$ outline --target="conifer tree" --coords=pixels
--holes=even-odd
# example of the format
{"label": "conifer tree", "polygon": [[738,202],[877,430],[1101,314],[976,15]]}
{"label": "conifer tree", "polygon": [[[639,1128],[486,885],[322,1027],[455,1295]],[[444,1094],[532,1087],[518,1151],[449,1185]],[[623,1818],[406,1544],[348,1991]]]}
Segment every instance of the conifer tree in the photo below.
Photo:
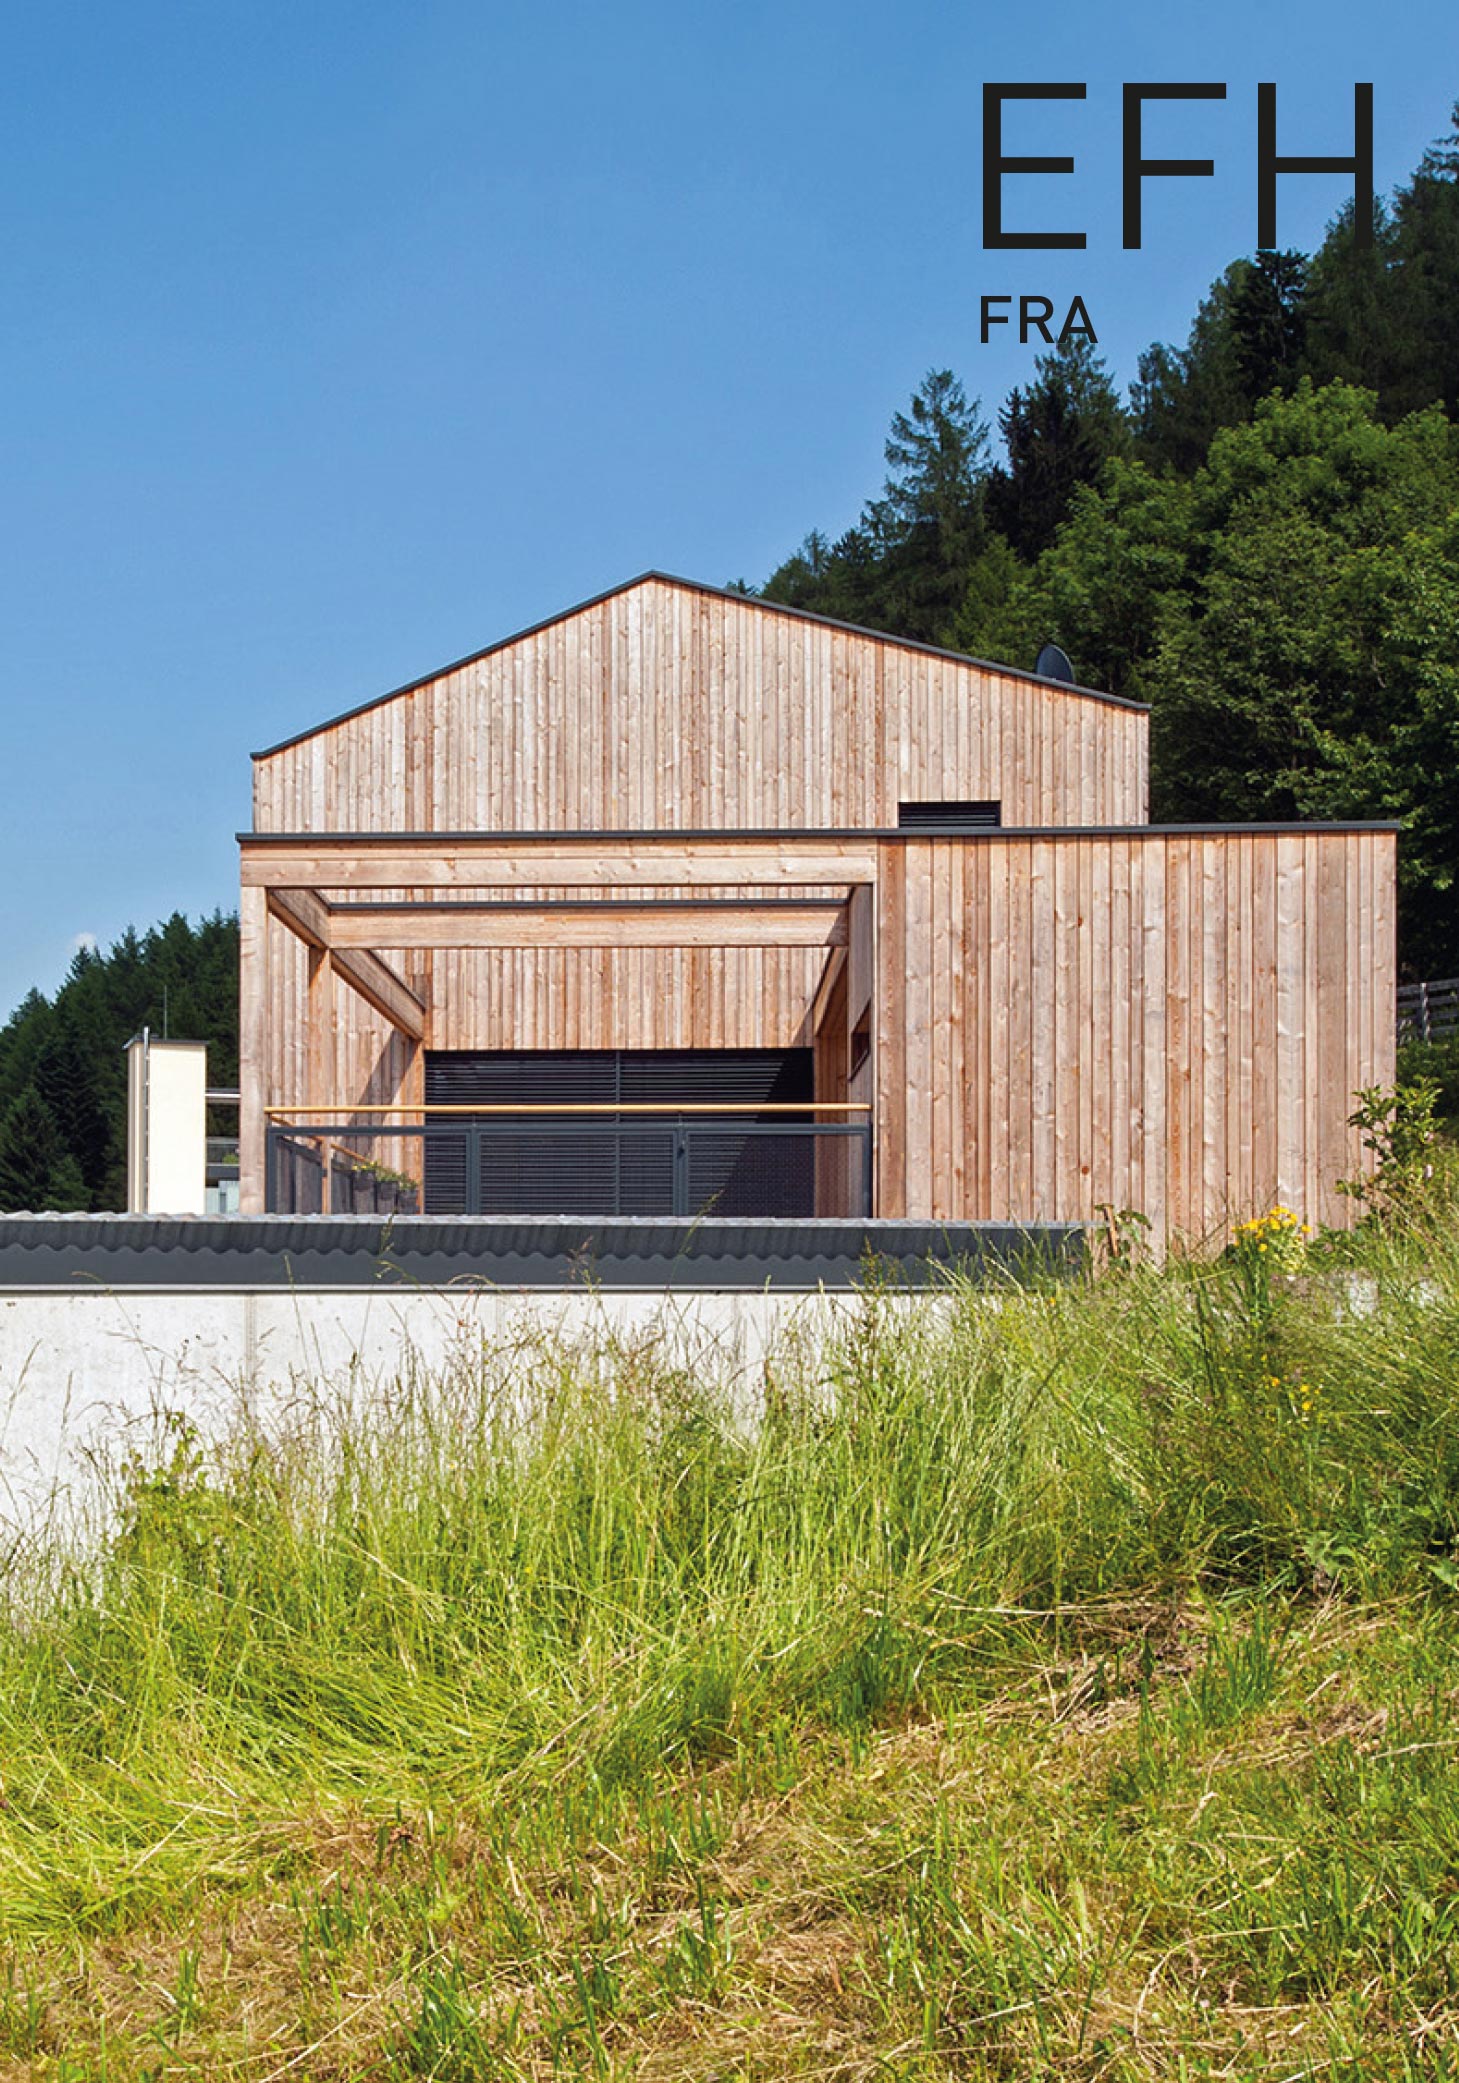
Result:
{"label": "conifer tree", "polygon": [[1231,299],[1230,320],[1233,354],[1246,404],[1251,406],[1274,390],[1291,391],[1303,369],[1307,324],[1306,297],[1309,267],[1305,254],[1288,251],[1262,251],[1239,271]]}
{"label": "conifer tree", "polygon": [[42,1212],[55,1208],[58,1186],[63,1194],[79,1187],[79,1174],[61,1172],[67,1155],[50,1112],[33,1088],[27,1087],[6,1111],[0,1122],[0,1208],[8,1212]]}
{"label": "conifer tree", "polygon": [[84,1026],[77,1004],[63,999],[55,1010],[48,1035],[39,1052],[34,1071],[33,1087],[47,1108],[87,1194],[101,1191],[111,1156],[111,1128],[102,1093],[111,1066],[106,1059],[113,1037],[95,1021]]}
{"label": "conifer tree", "polygon": [[1097,482],[1107,460],[1129,448],[1128,422],[1104,362],[1086,340],[1037,358],[1034,378],[1026,389],[1015,388],[998,416],[1008,460],[992,470],[987,489],[987,520],[1020,556],[1032,559],[1048,546],[1068,513],[1075,488]]}
{"label": "conifer tree", "polygon": [[[5,1145],[11,1170],[8,1203],[65,1207],[116,1208],[125,1205],[126,1042],[144,1026],[208,1044],[210,1079],[221,1086],[237,1083],[238,935],[235,919],[218,914],[194,926],[180,914],[142,934],[129,928],[105,954],[88,948],[79,952],[53,1001],[32,991],[0,1030],[0,1125],[24,1102]],[[26,1123],[47,1149],[44,1163],[26,1154]],[[216,1133],[231,1133],[234,1120],[224,1115],[213,1124]]]}

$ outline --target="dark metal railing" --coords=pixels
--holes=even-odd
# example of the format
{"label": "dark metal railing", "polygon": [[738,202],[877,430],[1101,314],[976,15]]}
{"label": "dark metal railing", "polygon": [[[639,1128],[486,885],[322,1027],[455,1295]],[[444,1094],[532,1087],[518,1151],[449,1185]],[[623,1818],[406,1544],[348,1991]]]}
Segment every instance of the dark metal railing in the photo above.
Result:
{"label": "dark metal railing", "polygon": [[406,1124],[399,1108],[360,1108],[347,1120],[299,1119],[321,1110],[273,1109],[266,1134],[266,1207],[273,1213],[383,1213],[728,1216],[869,1216],[872,1205],[872,1133],[869,1106],[803,1102],[669,1107],[653,1105],[426,1107]]}
{"label": "dark metal railing", "polygon": [[1397,1032],[1400,1043],[1407,1040],[1433,1041],[1459,1030],[1459,977],[1399,986],[1397,993]]}

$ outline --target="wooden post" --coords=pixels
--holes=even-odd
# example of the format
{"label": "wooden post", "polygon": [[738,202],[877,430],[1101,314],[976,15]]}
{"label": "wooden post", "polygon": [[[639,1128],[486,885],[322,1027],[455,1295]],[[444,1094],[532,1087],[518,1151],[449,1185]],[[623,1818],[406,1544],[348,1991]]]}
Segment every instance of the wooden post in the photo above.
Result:
{"label": "wooden post", "polygon": [[875,1113],[875,1216],[883,1220],[907,1215],[907,1084],[906,895],[905,846],[893,843],[881,846],[881,869],[876,885],[874,939],[875,980],[873,990]]}
{"label": "wooden post", "polygon": [[239,1212],[257,1216],[265,1212],[266,1108],[269,1102],[267,1066],[269,981],[267,892],[260,888],[244,886],[240,893],[240,1113]]}
{"label": "wooden post", "polygon": [[[306,1024],[306,1102],[311,1108],[333,1105],[332,1076],[333,1044],[331,974],[329,955],[324,949],[310,946],[307,952],[308,966]],[[333,1144],[322,1134],[317,1140],[321,1171],[321,1214],[332,1214],[332,1168]]]}
{"label": "wooden post", "polygon": [[[814,1098],[826,1102],[846,1101],[847,1032],[846,1011],[846,974],[844,962],[837,962],[833,981],[823,998],[819,993],[820,1017],[813,1036]],[[841,1217],[852,1215],[857,1204],[851,1200],[848,1176],[848,1153],[859,1148],[848,1137],[821,1137],[814,1140],[815,1215]],[[817,1121],[835,1118],[817,1115]]]}

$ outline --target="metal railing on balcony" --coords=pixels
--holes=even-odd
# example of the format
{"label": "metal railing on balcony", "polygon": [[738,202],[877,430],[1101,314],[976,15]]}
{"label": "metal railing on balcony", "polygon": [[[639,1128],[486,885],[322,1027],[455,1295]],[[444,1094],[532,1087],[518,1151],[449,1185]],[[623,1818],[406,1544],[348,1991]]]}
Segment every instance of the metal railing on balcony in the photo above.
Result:
{"label": "metal railing on balcony", "polygon": [[1397,992],[1397,1035],[1400,1043],[1410,1040],[1429,1042],[1440,1040],[1459,1031],[1459,978],[1447,978],[1400,986]]}
{"label": "metal railing on balcony", "polygon": [[854,1103],[760,1103],[734,1105],[670,1106],[590,1105],[350,1109],[348,1120],[318,1120],[319,1109],[272,1109],[267,1130],[265,1191],[269,1212],[614,1216],[637,1215],[756,1217],[868,1216],[872,1207],[872,1135],[869,1105]]}

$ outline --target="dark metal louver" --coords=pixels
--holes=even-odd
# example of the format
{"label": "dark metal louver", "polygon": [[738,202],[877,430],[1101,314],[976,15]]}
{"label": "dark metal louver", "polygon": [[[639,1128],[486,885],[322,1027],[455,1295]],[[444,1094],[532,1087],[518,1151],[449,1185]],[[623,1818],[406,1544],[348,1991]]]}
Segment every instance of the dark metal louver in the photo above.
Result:
{"label": "dark metal louver", "polygon": [[1001,803],[997,801],[918,801],[898,803],[898,826],[903,829],[938,829],[952,831],[995,829],[1001,827]]}
{"label": "dark metal louver", "polygon": [[614,1113],[617,1106],[653,1106],[671,1117],[676,1107],[808,1103],[814,1096],[812,1051],[727,1051],[426,1052],[425,1077],[427,1106],[603,1107],[597,1115],[468,1116],[431,1120],[426,1133],[425,1210],[431,1213],[658,1215],[676,1212],[792,1216],[814,1213],[814,1139],[791,1114],[694,1115],[680,1121]]}

